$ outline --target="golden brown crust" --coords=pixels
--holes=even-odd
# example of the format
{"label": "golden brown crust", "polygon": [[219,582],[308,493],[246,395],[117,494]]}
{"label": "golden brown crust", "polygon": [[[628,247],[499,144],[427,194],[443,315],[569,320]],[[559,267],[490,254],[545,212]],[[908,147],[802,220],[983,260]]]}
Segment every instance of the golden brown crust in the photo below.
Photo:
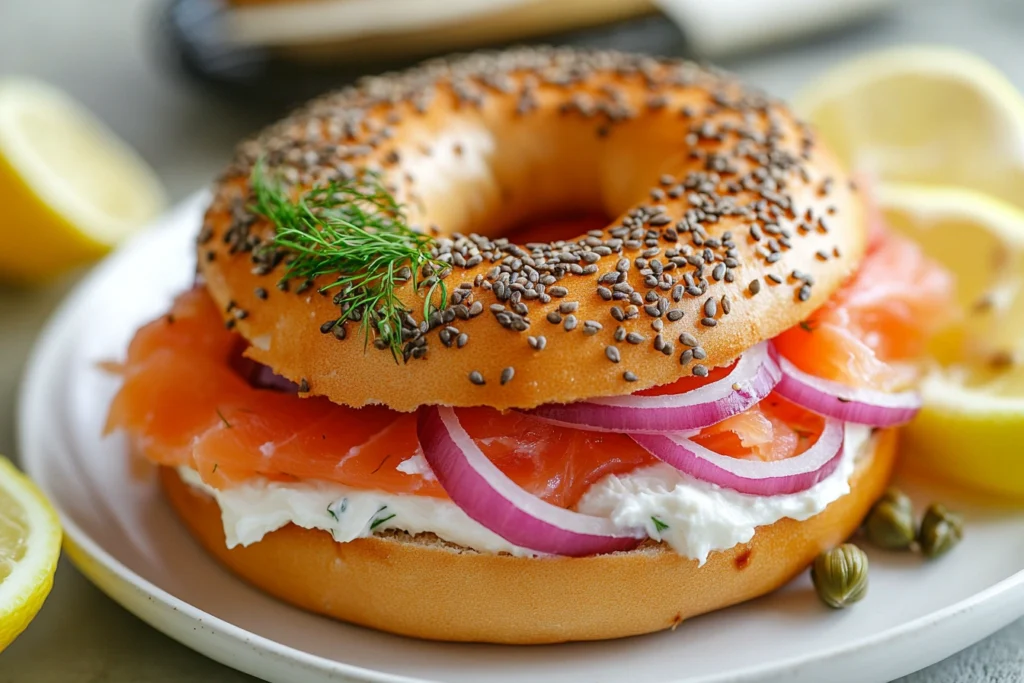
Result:
{"label": "golden brown crust", "polygon": [[[792,327],[823,302],[856,268],[866,243],[862,203],[833,157],[783,105],[744,89],[729,78],[682,62],[611,53],[528,50],[431,63],[417,70],[377,79],[318,100],[240,148],[238,159],[222,180],[206,219],[199,250],[201,268],[213,297],[252,345],[250,356],[335,402],[358,406],[378,402],[403,411],[423,404],[488,405],[503,409],[621,394],[676,380],[699,366],[723,366],[752,345]],[[419,339],[409,339],[409,362],[396,364],[388,352],[365,347],[354,322],[345,341],[320,332],[320,325],[340,315],[330,296],[274,290],[283,268],[270,269],[266,253],[253,247],[270,236],[269,225],[247,212],[248,173],[257,158],[300,187],[377,168],[408,210],[410,224],[438,227],[442,235],[473,232],[495,235],[526,218],[561,210],[599,208],[616,219],[601,233],[536,251],[485,243],[482,263],[462,268],[477,246],[467,240],[441,241],[456,266],[446,280],[451,291],[464,283],[472,293]],[[614,277],[620,260],[627,268],[619,287],[631,300],[604,300],[598,277]],[[694,336],[707,359],[683,359],[682,333]],[[420,323],[423,298],[406,286],[401,294]],[[554,314],[562,304],[576,305],[572,331]],[[445,346],[439,337],[450,324],[448,342],[465,333],[468,344]],[[644,338],[636,345],[615,336],[619,326]],[[500,384],[502,370],[514,367],[514,380]],[[515,287],[499,284],[504,264]],[[602,325],[594,334],[585,334],[586,320]],[[609,360],[607,347],[617,348],[621,362]],[[636,317],[620,322],[616,307]],[[541,351],[528,339],[546,338]],[[469,381],[479,371],[486,385]],[[477,315],[463,319],[475,302]]]}
{"label": "golden brown crust", "polygon": [[750,543],[713,554],[703,567],[659,546],[649,545],[631,552],[585,558],[522,558],[457,551],[448,545],[405,536],[363,538],[340,545],[325,532],[288,526],[247,547],[226,548],[217,503],[183,483],[173,469],[162,469],[162,484],[173,507],[203,547],[247,581],[289,603],[342,620],[403,635],[440,640],[528,644],[616,638],[662,630],[697,615],[742,602],[777,589],[805,569],[818,552],[846,540],[888,483],[895,455],[896,431],[887,429],[874,438],[874,454],[864,456],[851,480],[852,492],[833,503],[820,514],[802,523],[787,519],[759,529]]}

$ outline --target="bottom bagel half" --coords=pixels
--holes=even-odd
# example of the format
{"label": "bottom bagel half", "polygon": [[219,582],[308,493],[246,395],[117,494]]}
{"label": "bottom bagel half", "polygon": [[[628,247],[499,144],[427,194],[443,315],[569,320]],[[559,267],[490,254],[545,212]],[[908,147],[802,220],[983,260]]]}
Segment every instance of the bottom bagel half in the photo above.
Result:
{"label": "bottom bagel half", "polygon": [[829,505],[823,512],[803,522],[786,519],[759,528],[751,542],[711,555],[703,566],[651,541],[632,551],[582,558],[528,558],[478,553],[426,535],[411,536],[394,532],[344,543],[335,542],[328,532],[289,525],[246,547],[226,548],[219,506],[212,498],[183,482],[175,470],[162,467],[161,480],[169,502],[198,541],[224,565],[253,585],[293,605],[345,621],[398,634],[436,640],[520,644],[536,644],[624,637],[675,627],[684,620],[772,592],[802,572],[820,551],[837,545],[850,536],[887,485],[895,458],[896,431],[876,431],[850,480],[851,492]]}

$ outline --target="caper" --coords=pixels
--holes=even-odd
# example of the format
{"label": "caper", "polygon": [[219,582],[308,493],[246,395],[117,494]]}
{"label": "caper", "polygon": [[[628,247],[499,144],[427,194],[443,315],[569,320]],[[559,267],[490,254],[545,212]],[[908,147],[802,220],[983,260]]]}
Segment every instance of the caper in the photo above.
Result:
{"label": "caper", "polygon": [[908,506],[904,506],[897,500],[883,497],[873,507],[866,518],[864,524],[864,529],[867,539],[873,544],[883,549],[896,550],[908,549],[916,538],[916,527],[912,509]]}
{"label": "caper", "polygon": [[879,503],[888,501],[900,509],[912,512],[912,503],[910,497],[899,488],[891,486],[884,492],[877,502]]}
{"label": "caper", "polygon": [[936,558],[946,553],[959,543],[963,535],[963,516],[949,510],[943,504],[935,503],[927,509],[923,518],[918,536],[918,541],[922,554],[929,558]]}
{"label": "caper", "polygon": [[811,567],[811,578],[819,598],[828,606],[834,609],[841,609],[862,599],[866,595],[868,584],[868,559],[866,554],[854,544],[846,543],[818,555]]}

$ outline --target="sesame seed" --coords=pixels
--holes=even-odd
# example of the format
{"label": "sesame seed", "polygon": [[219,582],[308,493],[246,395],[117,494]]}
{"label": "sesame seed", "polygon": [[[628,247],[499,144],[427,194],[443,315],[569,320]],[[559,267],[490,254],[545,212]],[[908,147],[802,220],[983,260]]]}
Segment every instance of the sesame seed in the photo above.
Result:
{"label": "sesame seed", "polygon": [[577,318],[571,314],[565,317],[564,324],[564,328],[566,332],[571,331],[576,328],[577,324]]}
{"label": "sesame seed", "polygon": [[554,324],[560,324],[562,321],[562,316],[556,311],[552,311],[547,314],[546,318],[549,323]]}
{"label": "sesame seed", "polygon": [[807,301],[811,296],[811,288],[808,284],[803,284],[800,288],[798,292],[798,299],[802,302]]}
{"label": "sesame seed", "polygon": [[619,351],[616,347],[610,345],[605,347],[605,354],[608,359],[614,363],[620,362],[621,357]]}
{"label": "sesame seed", "polygon": [[698,364],[693,367],[692,371],[695,376],[704,377],[708,377],[708,369],[705,365]]}
{"label": "sesame seed", "polygon": [[485,384],[485,381],[482,375],[479,371],[472,371],[469,375],[469,380],[475,385],[481,386]]}
{"label": "sesame seed", "polygon": [[718,324],[717,319],[709,317],[705,317],[700,320],[701,324],[707,327],[713,327]]}
{"label": "sesame seed", "polygon": [[751,295],[755,295],[759,293],[761,289],[761,284],[759,280],[755,279],[748,284],[748,289]]}
{"label": "sesame seed", "polygon": [[693,359],[693,350],[687,349],[681,354],[680,359],[680,364],[685,365],[689,364]]}
{"label": "sesame seed", "polygon": [[515,372],[514,368],[510,366],[503,369],[500,378],[500,384],[504,385],[513,379]]}
{"label": "sesame seed", "polygon": [[628,382],[634,382],[638,381],[638,376],[634,373],[630,371],[623,372],[623,379]]}
{"label": "sesame seed", "polygon": [[671,309],[666,314],[667,319],[672,322],[676,322],[684,317],[684,312],[679,309]]}

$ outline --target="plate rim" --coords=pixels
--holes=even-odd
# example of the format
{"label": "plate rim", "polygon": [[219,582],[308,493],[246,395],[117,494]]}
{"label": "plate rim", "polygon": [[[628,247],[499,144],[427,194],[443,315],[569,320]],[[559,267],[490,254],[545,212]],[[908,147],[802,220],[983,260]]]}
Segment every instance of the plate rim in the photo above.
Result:
{"label": "plate rim", "polygon": [[[239,668],[218,653],[188,641],[174,630],[150,619],[133,603],[121,600],[105,588],[94,574],[96,566],[155,603],[203,625],[241,648],[266,652],[283,663],[300,665],[307,671],[374,683],[438,683],[437,679],[416,678],[381,672],[313,654],[278,642],[233,624],[173,595],[137,573],[121,562],[84,531],[64,509],[59,500],[50,495],[40,460],[29,447],[30,408],[43,400],[35,397],[46,385],[31,380],[44,373],[44,361],[59,352],[67,322],[74,319],[76,304],[87,298],[102,280],[122,262],[130,258],[156,231],[172,229],[176,218],[201,207],[211,193],[204,189],[188,195],[97,265],[73,287],[47,319],[36,338],[16,390],[15,426],[21,466],[49,497],[59,516],[65,535],[65,544],[76,546],[74,551],[65,550],[69,560],[98,588],[133,614],[169,637],[224,665]],[[853,657],[880,644],[906,638],[924,630],[947,624],[958,615],[978,609],[999,609],[998,599],[1018,591],[1021,608],[998,618],[998,625],[979,635],[961,639],[961,645],[942,656],[949,656],[982,639],[1024,615],[1024,568],[1015,573],[960,601],[849,644],[830,647],[765,665],[758,665],[725,674],[713,674],[697,679],[675,679],[677,683],[723,683],[756,680],[761,677],[776,676],[834,659]],[[82,562],[74,557],[81,550],[91,562]]]}

